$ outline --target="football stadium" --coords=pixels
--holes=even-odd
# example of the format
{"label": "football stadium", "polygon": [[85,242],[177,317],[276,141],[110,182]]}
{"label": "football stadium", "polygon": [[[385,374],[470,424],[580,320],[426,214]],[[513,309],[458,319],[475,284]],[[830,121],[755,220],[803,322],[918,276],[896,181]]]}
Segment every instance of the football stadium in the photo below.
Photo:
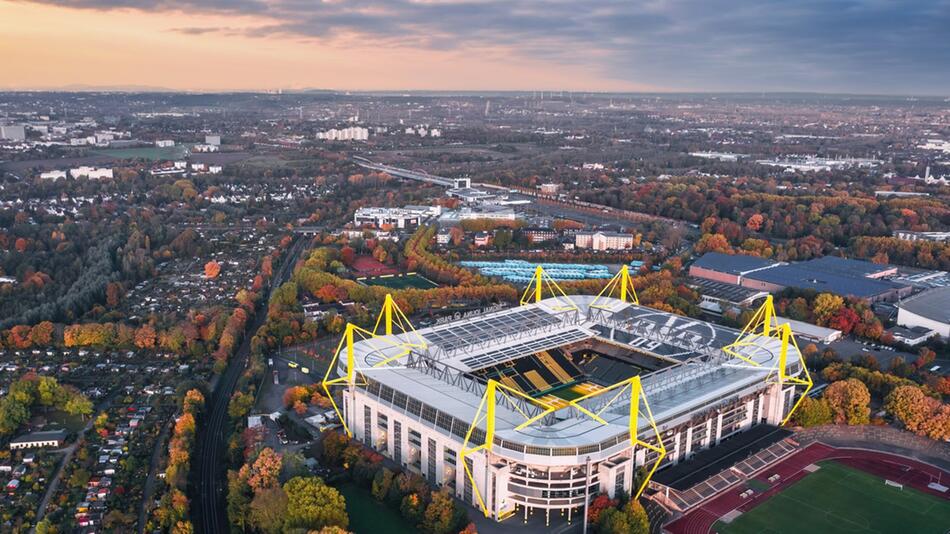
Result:
{"label": "football stadium", "polygon": [[670,489],[652,475],[671,472],[700,453],[713,451],[727,438],[754,434],[783,425],[812,383],[788,326],[774,327],[772,302],[768,299],[743,332],[639,305],[630,275],[624,267],[598,295],[567,295],[539,268],[517,307],[415,331],[392,299],[388,297],[372,331],[349,324],[324,380],[325,389],[343,399],[338,409],[347,433],[437,486],[448,486],[459,498],[496,520],[533,512],[579,519],[586,501],[597,494],[662,494]]}

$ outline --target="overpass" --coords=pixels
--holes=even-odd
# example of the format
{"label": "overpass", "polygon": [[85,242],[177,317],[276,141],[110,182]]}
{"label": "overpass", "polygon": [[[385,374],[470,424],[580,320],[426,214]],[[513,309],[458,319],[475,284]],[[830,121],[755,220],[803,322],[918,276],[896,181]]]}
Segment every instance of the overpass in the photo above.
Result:
{"label": "overpass", "polygon": [[455,183],[453,179],[429,174],[424,171],[414,171],[377,163],[362,157],[354,156],[354,161],[362,167],[379,172],[384,172],[390,175],[401,178],[424,182],[450,188],[455,188]]}

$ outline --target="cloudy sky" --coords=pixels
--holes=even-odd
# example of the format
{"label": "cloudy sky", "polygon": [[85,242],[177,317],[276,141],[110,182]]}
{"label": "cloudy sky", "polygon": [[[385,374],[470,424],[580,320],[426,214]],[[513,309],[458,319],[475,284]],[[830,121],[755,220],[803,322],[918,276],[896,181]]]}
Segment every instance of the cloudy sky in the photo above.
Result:
{"label": "cloudy sky", "polygon": [[798,91],[950,95],[950,0],[302,0],[0,0],[0,88],[52,88],[76,86],[133,86],[196,90],[241,90],[319,88],[361,90],[386,89],[638,91]]}

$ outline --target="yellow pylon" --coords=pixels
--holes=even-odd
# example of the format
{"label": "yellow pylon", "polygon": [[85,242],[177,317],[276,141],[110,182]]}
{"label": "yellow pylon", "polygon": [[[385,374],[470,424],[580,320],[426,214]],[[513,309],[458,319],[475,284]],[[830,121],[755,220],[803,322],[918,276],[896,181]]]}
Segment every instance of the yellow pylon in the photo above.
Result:
{"label": "yellow pylon", "polygon": [[[352,433],[346,423],[345,417],[334,400],[330,387],[339,386],[351,388],[367,384],[364,375],[356,370],[355,351],[356,336],[360,336],[360,341],[368,340],[377,344],[377,350],[384,348],[390,348],[399,349],[397,354],[374,365],[374,368],[405,356],[412,350],[412,346],[387,336],[377,335],[370,331],[362,328],[351,323],[347,323],[344,333],[334,352],[326,373],[321,384],[341,422],[347,435],[352,437]],[[346,375],[330,378],[337,368],[341,353],[345,355],[346,361]]]}
{"label": "yellow pylon", "polygon": [[[492,514],[485,504],[472,473],[464,459],[468,456],[482,450],[491,451],[494,440],[497,395],[514,395],[541,407],[540,413],[532,416],[517,409],[517,404],[511,403],[524,418],[524,422],[514,428],[515,431],[522,430],[548,415],[561,409],[572,407],[603,425],[610,424],[600,416],[613,404],[620,399],[625,391],[630,391],[628,426],[631,447],[640,446],[658,453],[658,457],[633,497],[638,499],[667,453],[653,415],[643,391],[639,376],[635,376],[628,379],[578,398],[566,405],[552,406],[493,380],[489,380],[480,404],[466,434],[460,456],[466,474],[474,490],[478,504],[487,518]],[[658,442],[655,446],[639,438],[638,431],[640,411],[648,418],[652,432]],[[581,406],[580,402],[612,391],[615,395],[595,413]],[[482,443],[469,447],[472,435],[480,423],[485,423],[485,438]]]}
{"label": "yellow pylon", "polygon": [[526,288],[520,300],[521,305],[540,302],[544,299],[545,287],[551,296],[555,297],[560,304],[554,308],[559,311],[577,310],[578,308],[557,283],[547,275],[541,265],[537,265],[532,280]]}
{"label": "yellow pylon", "polygon": [[[777,339],[781,342],[777,364],[767,376],[765,380],[773,380],[781,385],[792,384],[806,388],[783,420],[782,425],[786,424],[813,386],[813,381],[808,371],[806,363],[788,323],[776,325],[772,323],[777,316],[775,310],[772,295],[768,295],[764,303],[756,312],[733,343],[726,346],[722,349],[726,354],[738,358],[754,367],[762,367],[761,364],[739,353],[739,348],[761,346],[763,338]],[[788,359],[788,353],[790,346],[795,348],[804,377],[787,375]]]}
{"label": "yellow pylon", "polygon": [[589,307],[600,308],[610,308],[608,304],[603,303],[602,299],[609,298],[616,298],[622,302],[629,302],[639,305],[638,297],[631,277],[629,271],[629,266],[624,265],[620,270],[607,284],[595,298]]}

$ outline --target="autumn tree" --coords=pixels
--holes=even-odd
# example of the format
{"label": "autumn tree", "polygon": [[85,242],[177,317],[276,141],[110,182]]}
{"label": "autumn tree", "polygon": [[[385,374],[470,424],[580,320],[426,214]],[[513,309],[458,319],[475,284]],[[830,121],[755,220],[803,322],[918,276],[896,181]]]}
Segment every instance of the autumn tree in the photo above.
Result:
{"label": "autumn tree", "polygon": [[794,414],[793,419],[796,424],[803,427],[807,427],[827,424],[832,422],[832,412],[827,399],[815,399],[811,397],[805,397]]}
{"label": "autumn tree", "polygon": [[221,264],[213,259],[205,264],[204,269],[205,277],[208,279],[213,279],[217,277],[221,270]]}
{"label": "autumn tree", "polygon": [[349,524],[344,497],[335,489],[326,485],[319,477],[295,477],[282,486],[287,496],[287,512],[285,516],[285,525],[287,529],[311,529],[318,530],[328,526],[337,526],[345,529]]}
{"label": "autumn tree", "polygon": [[839,424],[858,425],[869,423],[870,410],[869,406],[870,400],[870,394],[865,384],[856,378],[850,378],[832,383],[825,391],[823,399],[827,401],[835,423]]}
{"label": "autumn tree", "polygon": [[432,534],[450,534],[458,531],[466,516],[464,512],[455,502],[448,491],[444,490],[432,493],[432,499],[424,514],[422,526],[425,531]]}

